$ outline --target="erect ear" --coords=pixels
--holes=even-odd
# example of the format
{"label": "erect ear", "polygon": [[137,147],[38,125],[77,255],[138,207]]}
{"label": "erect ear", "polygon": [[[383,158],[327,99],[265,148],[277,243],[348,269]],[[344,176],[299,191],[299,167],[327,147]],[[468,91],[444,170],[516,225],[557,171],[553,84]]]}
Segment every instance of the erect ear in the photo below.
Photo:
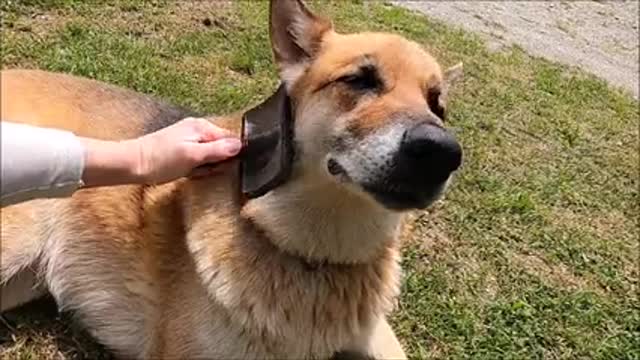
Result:
{"label": "erect ear", "polygon": [[282,79],[285,83],[292,83],[302,72],[306,64],[315,57],[320,47],[323,36],[333,28],[331,21],[313,14],[304,4],[301,0],[270,0],[270,35],[273,53]]}
{"label": "erect ear", "polygon": [[457,64],[446,69],[444,73],[444,79],[447,84],[454,84],[461,80],[463,76],[463,63],[461,62]]}
{"label": "erect ear", "polygon": [[444,71],[442,90],[439,100],[443,107],[445,106],[448,100],[448,96],[451,90],[462,80],[463,76],[463,63],[462,62],[450,67]]}

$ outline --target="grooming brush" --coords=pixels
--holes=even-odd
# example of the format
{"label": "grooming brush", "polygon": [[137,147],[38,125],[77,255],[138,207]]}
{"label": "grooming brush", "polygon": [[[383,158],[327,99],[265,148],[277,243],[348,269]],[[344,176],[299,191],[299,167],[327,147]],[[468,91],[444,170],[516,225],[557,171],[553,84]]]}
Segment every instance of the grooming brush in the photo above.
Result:
{"label": "grooming brush", "polygon": [[262,196],[268,192],[284,183],[290,176],[294,150],[292,142],[293,132],[293,122],[290,99],[286,92],[284,85],[280,85],[276,92],[262,103],[248,111],[243,116],[241,133],[244,153],[241,158],[240,171],[241,191],[246,200]]}
{"label": "grooming brush", "polygon": [[208,164],[197,167],[200,169],[213,169],[225,163],[233,161],[237,158],[240,162],[240,189],[243,200],[247,200],[259,197],[284,183],[290,176],[293,157],[292,133],[293,121],[290,100],[286,92],[284,85],[280,85],[276,92],[263,102],[245,113],[242,118],[241,137],[243,147],[239,155],[215,164]]}

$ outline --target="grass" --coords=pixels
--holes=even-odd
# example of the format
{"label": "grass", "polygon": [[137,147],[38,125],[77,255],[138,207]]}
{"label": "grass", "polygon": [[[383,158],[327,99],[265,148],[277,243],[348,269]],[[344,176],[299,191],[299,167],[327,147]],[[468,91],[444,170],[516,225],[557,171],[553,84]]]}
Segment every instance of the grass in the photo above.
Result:
{"label": "grass", "polygon": [[[465,149],[465,163],[446,198],[431,210],[416,215],[406,242],[403,264],[406,273],[400,305],[393,317],[393,326],[413,359],[640,359],[640,303],[638,296],[639,113],[638,102],[589,75],[527,55],[517,47],[500,53],[489,52],[477,37],[380,2],[314,2],[315,8],[333,17],[340,31],[376,30],[393,31],[425,44],[446,66],[462,60],[466,66],[464,88],[453,93],[450,120]],[[22,0],[2,4],[3,68],[26,67],[73,73],[132,88],[205,113],[222,113],[246,107],[267,96],[276,82],[267,35],[265,2],[136,1]],[[0,327],[0,354],[6,359],[85,358],[108,357],[63,317],[42,316],[33,321],[33,307],[7,319]]]}

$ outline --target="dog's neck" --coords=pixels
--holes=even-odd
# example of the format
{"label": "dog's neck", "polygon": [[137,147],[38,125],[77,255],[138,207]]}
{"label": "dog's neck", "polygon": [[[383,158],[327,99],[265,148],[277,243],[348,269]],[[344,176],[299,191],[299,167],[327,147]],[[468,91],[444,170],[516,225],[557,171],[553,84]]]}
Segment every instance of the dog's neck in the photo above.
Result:
{"label": "dog's neck", "polygon": [[375,204],[331,183],[309,185],[302,181],[295,181],[284,185],[259,198],[249,201],[242,210],[243,216],[251,220],[270,240],[276,246],[283,251],[302,258],[311,263],[320,262],[348,264],[372,262],[387,246],[393,246],[393,242],[397,240],[402,215],[388,211]]}

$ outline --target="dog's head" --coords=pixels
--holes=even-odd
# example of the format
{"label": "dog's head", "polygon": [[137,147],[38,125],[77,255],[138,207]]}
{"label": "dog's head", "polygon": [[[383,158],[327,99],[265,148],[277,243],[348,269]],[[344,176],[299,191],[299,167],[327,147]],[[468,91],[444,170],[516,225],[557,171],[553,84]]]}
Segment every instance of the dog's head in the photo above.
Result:
{"label": "dog's head", "polygon": [[272,0],[270,12],[270,32],[273,51],[280,75],[291,98],[295,115],[294,136],[297,154],[295,167],[303,176],[291,180],[333,184],[371,200],[388,209],[399,211],[426,208],[440,196],[453,172],[461,166],[462,156],[461,146],[445,128],[446,97],[453,80],[461,74],[461,64],[443,71],[437,61],[417,44],[397,35],[382,33],[338,34],[330,21],[314,14],[299,0]]}

